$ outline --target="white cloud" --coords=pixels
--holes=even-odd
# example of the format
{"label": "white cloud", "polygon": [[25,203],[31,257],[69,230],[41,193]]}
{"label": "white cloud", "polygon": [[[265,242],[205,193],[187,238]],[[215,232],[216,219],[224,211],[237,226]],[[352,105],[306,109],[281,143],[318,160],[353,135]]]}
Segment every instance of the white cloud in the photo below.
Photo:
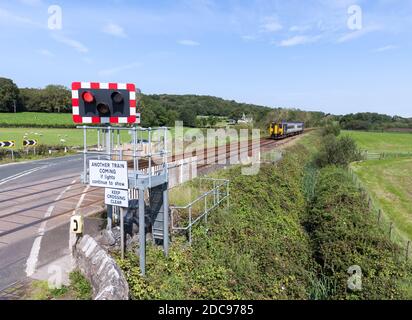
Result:
{"label": "white cloud", "polygon": [[87,53],[89,50],[85,45],[76,40],[66,37],[62,35],[53,34],[53,39],[70,47],[81,53]]}
{"label": "white cloud", "polygon": [[106,34],[112,35],[117,37],[126,38],[127,36],[124,30],[121,26],[118,25],[113,23],[109,23],[103,28],[103,32],[108,33]]}
{"label": "white cloud", "polygon": [[88,64],[93,64],[94,62],[94,60],[88,57],[84,57],[83,59],[82,57],[82,61]]}
{"label": "white cloud", "polygon": [[42,0],[20,0],[20,2],[22,2],[24,4],[32,6],[38,6],[43,4]]}
{"label": "white cloud", "polygon": [[265,18],[264,21],[266,21],[262,24],[261,24],[260,28],[262,32],[275,32],[279,31],[283,29],[283,26],[274,18]]}
{"label": "white cloud", "polygon": [[241,37],[244,41],[253,41],[257,39],[257,37],[252,35],[245,35]]}
{"label": "white cloud", "polygon": [[54,54],[48,50],[46,49],[43,49],[39,50],[36,52],[47,57],[54,57]]}
{"label": "white cloud", "polygon": [[98,72],[99,75],[102,76],[110,76],[119,72],[131,69],[137,68],[142,66],[142,63],[136,62],[129,64],[111,68],[109,69],[105,69]]}
{"label": "white cloud", "polygon": [[290,27],[289,31],[294,32],[304,32],[309,30],[312,28],[309,26],[299,26],[295,25],[295,26]]}
{"label": "white cloud", "polygon": [[281,41],[278,45],[281,47],[289,47],[293,46],[306,44],[311,43],[313,43],[317,41],[322,37],[319,36],[295,36],[288,39]]}
{"label": "white cloud", "polygon": [[346,34],[342,36],[338,39],[338,43],[342,43],[354,40],[362,37],[372,32],[374,32],[379,30],[382,29],[376,26],[371,26],[369,27],[365,27],[360,30],[354,31],[350,33]]}
{"label": "white cloud", "polygon": [[178,44],[186,46],[199,46],[200,44],[201,43],[191,40],[182,40],[178,41]]}
{"label": "white cloud", "polygon": [[19,16],[7,10],[0,8],[0,23],[9,24],[20,24],[35,25],[35,24],[31,19]]}
{"label": "white cloud", "polygon": [[398,49],[398,46],[393,45],[390,45],[386,46],[379,48],[373,51],[376,52],[382,52]]}

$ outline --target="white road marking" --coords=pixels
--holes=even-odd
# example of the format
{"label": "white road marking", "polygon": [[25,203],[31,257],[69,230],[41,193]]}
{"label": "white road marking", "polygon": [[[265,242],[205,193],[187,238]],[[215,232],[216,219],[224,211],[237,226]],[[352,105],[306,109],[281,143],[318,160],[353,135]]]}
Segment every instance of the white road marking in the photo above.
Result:
{"label": "white road marking", "polygon": [[[33,243],[29,258],[27,259],[26,266],[26,275],[29,277],[35,273],[39,255],[41,247],[41,242],[44,235],[47,221],[46,219],[40,226],[38,230],[38,235]],[[72,186],[76,183],[76,180],[73,180],[70,185],[63,190],[57,197],[54,201],[59,201],[66,192],[70,190]],[[54,205],[51,205],[48,209],[44,217],[46,218],[50,217],[54,209]]]}
{"label": "white road marking", "polygon": [[43,166],[36,168],[27,170],[0,180],[0,185],[2,185],[9,182],[17,179],[35,172],[42,169],[46,168],[48,166]]}
{"label": "white road marking", "polygon": [[83,192],[83,193],[78,202],[75,208],[75,210],[78,210],[81,206],[82,202],[83,202],[86,195],[86,194],[90,188],[90,185],[87,185]]}
{"label": "white road marking", "polygon": [[[2,185],[9,182],[20,178],[40,170],[60,164],[61,163],[47,163],[49,164],[44,164],[40,167],[30,169],[16,174],[0,180],[0,185]],[[83,159],[67,159],[69,160],[65,160],[65,162],[76,162],[81,160]],[[38,162],[43,161],[41,160],[37,160]]]}
{"label": "white road marking", "polygon": [[[69,239],[69,247],[71,262],[71,267],[73,268],[75,264],[73,254],[73,247],[75,244],[77,236],[72,232],[70,232]],[[87,185],[83,192],[83,193],[78,202],[76,206],[74,212],[73,210],[72,216],[75,215],[77,210],[79,210],[85,197],[87,192],[90,188],[90,185]]]}

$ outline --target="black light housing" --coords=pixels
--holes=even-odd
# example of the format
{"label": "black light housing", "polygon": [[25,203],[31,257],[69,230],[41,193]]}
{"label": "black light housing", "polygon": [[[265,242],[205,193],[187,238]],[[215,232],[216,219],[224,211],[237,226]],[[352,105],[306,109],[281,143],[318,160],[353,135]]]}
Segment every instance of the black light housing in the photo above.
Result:
{"label": "black light housing", "polygon": [[108,104],[104,103],[102,103],[102,102],[98,104],[96,108],[99,113],[100,116],[109,116],[110,114],[110,109]]}
{"label": "black light housing", "polygon": [[124,100],[123,96],[120,92],[116,91],[111,94],[111,97],[114,103],[119,104],[123,102]]}

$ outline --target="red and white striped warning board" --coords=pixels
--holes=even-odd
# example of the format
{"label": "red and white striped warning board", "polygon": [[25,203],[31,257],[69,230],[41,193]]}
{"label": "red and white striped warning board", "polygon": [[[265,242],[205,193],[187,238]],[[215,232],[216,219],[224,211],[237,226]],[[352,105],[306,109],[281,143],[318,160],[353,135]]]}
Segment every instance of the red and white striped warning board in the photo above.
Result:
{"label": "red and white striped warning board", "polygon": [[[78,123],[89,124],[110,123],[129,124],[140,123],[140,113],[137,113],[136,108],[136,88],[134,84],[126,83],[110,83],[88,82],[72,82],[72,104],[73,122]],[[124,91],[128,92],[128,98],[130,110],[126,116],[107,116],[109,117],[95,115],[93,116],[89,116],[85,113],[84,106],[82,109],[81,93],[88,89],[92,91],[97,90]]]}

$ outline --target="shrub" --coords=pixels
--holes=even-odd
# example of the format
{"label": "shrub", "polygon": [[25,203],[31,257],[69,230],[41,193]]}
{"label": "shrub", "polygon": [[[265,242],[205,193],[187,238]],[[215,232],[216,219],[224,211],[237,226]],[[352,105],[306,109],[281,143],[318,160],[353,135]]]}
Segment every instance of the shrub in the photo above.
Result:
{"label": "shrub", "polygon": [[326,136],[331,134],[337,137],[338,136],[340,135],[340,125],[337,123],[329,123],[322,128],[321,133],[322,136]]}
{"label": "shrub", "polygon": [[361,156],[360,152],[357,148],[355,141],[351,137],[345,136],[338,138],[331,134],[329,134],[322,139],[322,144],[321,148],[319,152],[315,158],[315,163],[320,167],[324,167],[328,165],[334,165],[346,167],[349,163],[361,160]]}

